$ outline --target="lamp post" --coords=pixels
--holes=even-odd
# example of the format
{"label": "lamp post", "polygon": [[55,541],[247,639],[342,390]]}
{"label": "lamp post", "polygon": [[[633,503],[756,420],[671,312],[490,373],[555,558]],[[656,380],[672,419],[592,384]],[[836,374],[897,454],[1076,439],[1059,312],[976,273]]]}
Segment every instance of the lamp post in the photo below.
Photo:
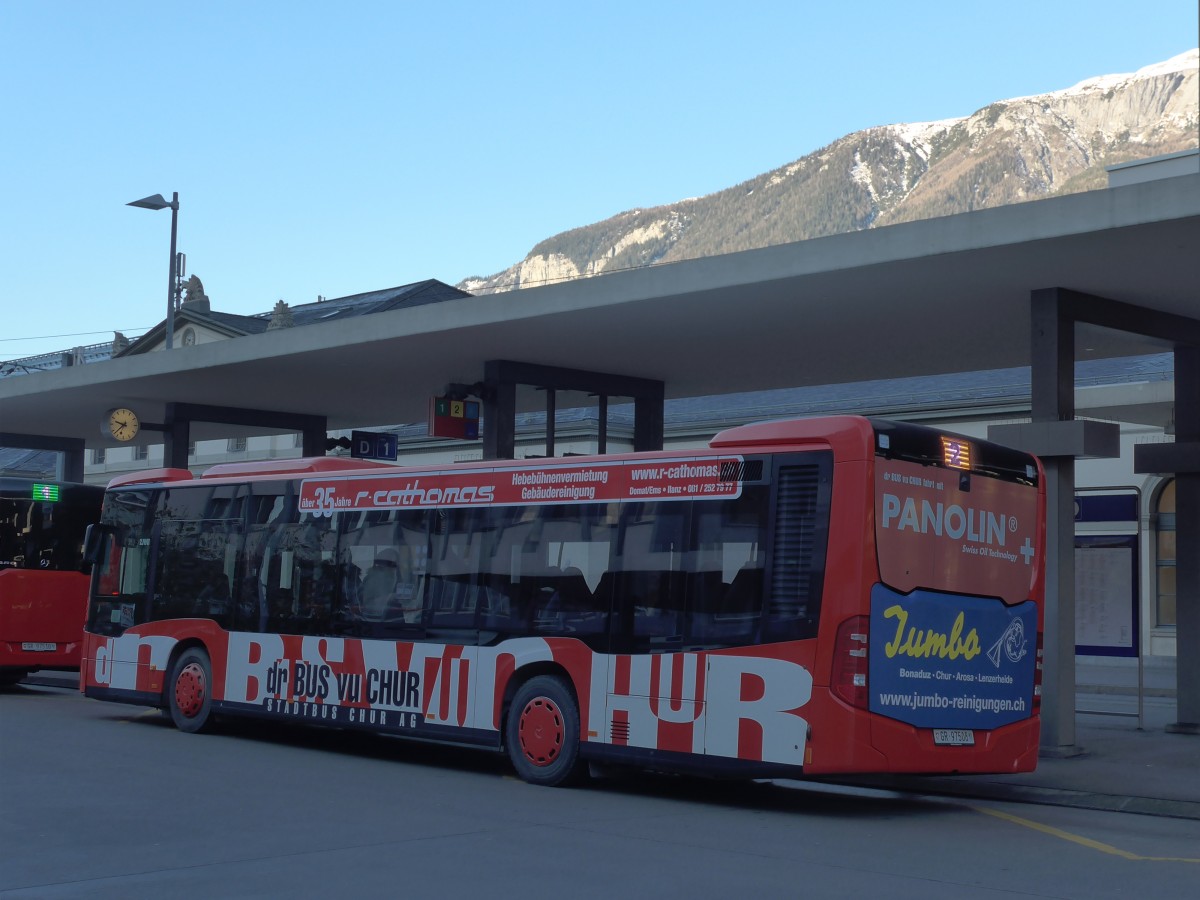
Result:
{"label": "lamp post", "polygon": [[130,206],[155,210],[170,208],[172,212],[171,221],[170,255],[165,349],[170,350],[173,346],[177,262],[176,247],[179,200],[178,192],[174,192],[171,202],[166,200],[160,193],[126,204]]}

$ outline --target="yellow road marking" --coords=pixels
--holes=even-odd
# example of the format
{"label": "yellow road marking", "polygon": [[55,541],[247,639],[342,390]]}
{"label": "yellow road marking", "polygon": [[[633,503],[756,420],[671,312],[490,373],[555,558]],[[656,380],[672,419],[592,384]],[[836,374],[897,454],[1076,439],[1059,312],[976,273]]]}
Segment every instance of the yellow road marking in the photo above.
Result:
{"label": "yellow road marking", "polygon": [[988,815],[1108,854],[1135,861],[1200,863],[1200,858],[1162,857],[1144,856],[1119,849],[1110,845],[997,810],[983,807],[970,807],[976,811]]}

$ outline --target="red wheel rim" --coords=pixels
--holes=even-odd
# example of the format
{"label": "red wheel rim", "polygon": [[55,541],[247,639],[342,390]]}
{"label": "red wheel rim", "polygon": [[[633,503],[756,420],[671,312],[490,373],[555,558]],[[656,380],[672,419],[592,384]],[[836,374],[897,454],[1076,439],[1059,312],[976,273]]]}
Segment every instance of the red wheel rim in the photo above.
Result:
{"label": "red wheel rim", "polygon": [[544,767],[553,764],[559,756],[566,736],[563,717],[556,705],[546,697],[537,697],[530,701],[521,712],[519,722],[519,737],[521,749],[527,760],[535,766]]}
{"label": "red wheel rim", "polygon": [[183,716],[190,719],[196,717],[202,710],[206,696],[206,682],[204,670],[197,662],[187,664],[178,675],[175,685],[175,697],[176,705]]}

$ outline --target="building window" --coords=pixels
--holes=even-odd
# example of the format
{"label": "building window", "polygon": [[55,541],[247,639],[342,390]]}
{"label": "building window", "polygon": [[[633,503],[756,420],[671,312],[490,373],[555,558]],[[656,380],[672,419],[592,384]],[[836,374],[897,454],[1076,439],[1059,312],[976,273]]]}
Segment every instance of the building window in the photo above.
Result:
{"label": "building window", "polygon": [[194,457],[196,454],[196,441],[189,441],[187,451],[188,457]]}
{"label": "building window", "polygon": [[237,438],[230,438],[227,442],[227,452],[244,452],[247,448],[247,439],[244,437],[239,437]]}
{"label": "building window", "polygon": [[104,464],[106,460],[106,448],[93,448],[92,455],[92,463],[98,465]]}
{"label": "building window", "polygon": [[141,461],[148,460],[149,457],[148,446],[144,445],[139,445],[134,447],[134,459]]}
{"label": "building window", "polygon": [[1158,496],[1155,515],[1156,533],[1156,625],[1174,627],[1176,623],[1176,482],[1172,479],[1164,487]]}

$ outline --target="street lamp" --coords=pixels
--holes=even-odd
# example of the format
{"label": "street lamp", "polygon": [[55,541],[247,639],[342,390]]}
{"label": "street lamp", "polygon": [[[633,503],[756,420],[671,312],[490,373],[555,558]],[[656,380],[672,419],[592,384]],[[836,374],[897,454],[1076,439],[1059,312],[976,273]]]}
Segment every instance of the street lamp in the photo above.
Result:
{"label": "street lamp", "polygon": [[160,193],[126,204],[130,206],[155,210],[170,208],[172,212],[171,223],[170,256],[165,347],[169,351],[173,346],[177,259],[176,253],[177,221],[179,206],[179,192],[174,192],[171,202],[166,200]]}

